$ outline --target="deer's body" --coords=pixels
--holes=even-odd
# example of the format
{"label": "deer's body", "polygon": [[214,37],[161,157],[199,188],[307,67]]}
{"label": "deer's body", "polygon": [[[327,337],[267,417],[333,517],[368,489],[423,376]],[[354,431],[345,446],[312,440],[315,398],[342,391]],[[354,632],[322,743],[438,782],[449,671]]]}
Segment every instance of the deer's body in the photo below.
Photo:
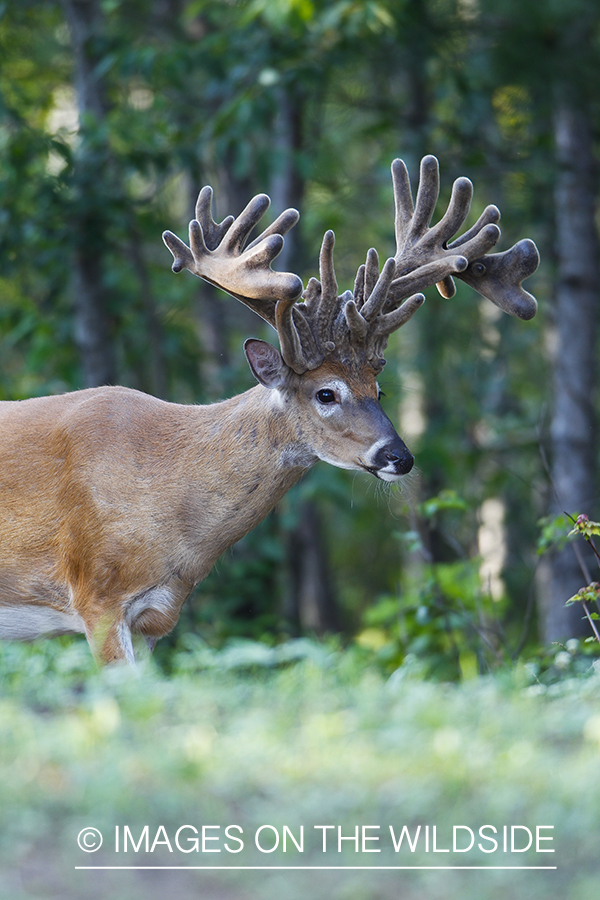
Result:
{"label": "deer's body", "polygon": [[133,660],[132,632],[143,634],[150,645],[172,629],[192,588],[206,576],[221,553],[254,527],[317,459],[393,482],[409,471],[414,461],[379,404],[377,382],[389,334],[405,323],[425,298],[411,293],[435,282],[446,297],[454,291],[451,275],[458,275],[507,311],[526,319],[535,313],[535,300],[520,287],[520,281],[538,265],[533,242],[522,241],[504,254],[486,255],[499,237],[497,208],[489,206],[475,225],[452,244],[447,243],[467,215],[472,189],[467,179],[457,179],[447,213],[434,228],[428,228],[437,197],[437,160],[428,156],[422,163],[421,183],[414,209],[406,169],[399,159],[393,165],[398,254],[380,269],[374,249],[357,273],[354,292],[339,295],[333,265],[333,232],[325,234],[320,259],[320,281],[311,278],[305,292],[297,275],[274,272],[269,265],[283,245],[283,235],[299,218],[295,210],[287,210],[259,237],[246,246],[249,233],[269,205],[266,195],[257,196],[235,221],[230,217],[218,225],[212,218],[210,188],[202,190],[190,230],[190,248],[168,231],[163,238],[175,257],[174,271],[185,268],[230,292],[277,328],[282,353],[264,341],[248,340],[244,349],[259,386],[231,399],[205,407],[168,403],[126,388],[103,387],[52,397],[0,403],[0,637],[25,639],[55,633],[84,632],[99,661]]}
{"label": "deer's body", "polygon": [[[376,455],[382,432],[389,441],[395,433],[378,405],[375,376],[346,402],[354,405],[355,440],[347,422],[332,433],[329,410],[324,418],[314,411],[313,395],[325,383],[343,391],[340,375],[326,365],[303,383],[304,402],[292,388],[268,389],[260,385],[232,399],[204,407],[168,403],[124,387],[105,387],[45,398],[0,403],[0,548],[0,637],[28,639],[46,634],[85,632],[104,660],[131,656],[129,632],[143,634],[151,643],[172,629],[192,588],[206,576],[221,553],[257,525],[321,454],[347,468],[368,467]],[[326,442],[319,438],[321,421],[328,423]]]}
{"label": "deer's body", "polygon": [[241,396],[210,406],[187,406],[167,403],[126,388],[98,388],[65,395],[0,405],[0,510],[0,637],[33,637],[45,632],[94,631],[100,618],[108,616],[154,639],[170,631],[191,588],[205,577],[220,554],[262,520],[316,458],[298,450],[293,427],[271,392],[259,385]]}

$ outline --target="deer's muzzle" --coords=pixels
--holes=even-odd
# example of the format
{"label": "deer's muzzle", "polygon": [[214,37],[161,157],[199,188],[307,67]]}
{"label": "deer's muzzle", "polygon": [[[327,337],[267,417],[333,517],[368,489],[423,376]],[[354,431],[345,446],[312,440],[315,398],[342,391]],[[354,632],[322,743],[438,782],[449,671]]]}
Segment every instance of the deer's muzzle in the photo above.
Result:
{"label": "deer's muzzle", "polygon": [[402,440],[397,435],[396,438],[379,447],[373,457],[372,462],[369,468],[375,475],[383,480],[394,480],[398,477],[406,474],[411,471],[414,463],[414,458]]}

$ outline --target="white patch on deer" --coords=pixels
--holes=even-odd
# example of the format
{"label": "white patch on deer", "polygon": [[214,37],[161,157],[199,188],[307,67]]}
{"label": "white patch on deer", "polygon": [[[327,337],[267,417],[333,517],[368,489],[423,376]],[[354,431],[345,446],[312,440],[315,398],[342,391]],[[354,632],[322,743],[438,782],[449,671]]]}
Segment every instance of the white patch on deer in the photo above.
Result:
{"label": "white patch on deer", "polygon": [[293,468],[297,467],[304,468],[309,468],[316,462],[317,456],[310,446],[304,444],[300,445],[296,444],[289,444],[282,449],[280,457],[280,466],[283,468]]}
{"label": "white patch on deer", "polygon": [[362,467],[357,463],[347,462],[343,462],[339,460],[333,458],[323,453],[318,453],[318,458],[323,461],[335,467],[350,470],[362,470]]}
{"label": "white patch on deer", "polygon": [[389,443],[389,437],[385,437],[375,442],[364,456],[364,462],[366,466],[371,467],[375,466],[375,461],[377,454],[382,447]]}
{"label": "white patch on deer", "polygon": [[[337,413],[341,404],[348,401],[352,398],[352,391],[344,381],[336,379],[324,385],[318,390],[332,390],[339,397],[339,401],[323,404],[316,397],[315,402],[318,412],[322,417],[326,418]],[[338,465],[336,462],[334,465]]]}
{"label": "white patch on deer", "polygon": [[117,627],[117,637],[122,650],[128,663],[132,664],[135,663],[135,658],[130,629],[128,625],[124,622],[120,622]]}
{"label": "white patch on deer", "polygon": [[286,408],[285,400],[282,393],[277,389],[272,389],[270,392],[270,397],[269,397],[272,408],[282,411]]}
{"label": "white patch on deer", "polygon": [[39,637],[46,637],[67,634],[85,633],[85,627],[82,619],[78,614],[61,612],[52,608],[33,605],[17,605],[7,604],[0,606],[0,638],[8,640],[33,640]]}
{"label": "white patch on deer", "polygon": [[135,630],[135,624],[137,619],[146,611],[153,610],[164,615],[170,615],[173,603],[173,597],[171,592],[168,588],[161,586],[149,590],[131,600],[127,607],[126,614],[126,619],[127,625]]}
{"label": "white patch on deer", "polygon": [[376,477],[385,482],[394,483],[398,481],[402,478],[402,474],[388,472],[384,469],[380,469],[375,472]]}

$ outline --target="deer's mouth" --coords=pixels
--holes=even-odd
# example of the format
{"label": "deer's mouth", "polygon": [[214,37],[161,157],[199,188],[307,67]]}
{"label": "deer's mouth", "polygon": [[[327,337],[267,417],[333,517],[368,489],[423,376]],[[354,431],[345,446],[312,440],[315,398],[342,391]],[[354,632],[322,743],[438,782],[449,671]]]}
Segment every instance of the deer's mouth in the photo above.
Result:
{"label": "deer's mouth", "polygon": [[359,465],[361,469],[376,477],[379,480],[390,483],[398,481],[405,472],[390,471],[386,471],[387,467],[383,468],[373,466],[369,466],[359,461]]}

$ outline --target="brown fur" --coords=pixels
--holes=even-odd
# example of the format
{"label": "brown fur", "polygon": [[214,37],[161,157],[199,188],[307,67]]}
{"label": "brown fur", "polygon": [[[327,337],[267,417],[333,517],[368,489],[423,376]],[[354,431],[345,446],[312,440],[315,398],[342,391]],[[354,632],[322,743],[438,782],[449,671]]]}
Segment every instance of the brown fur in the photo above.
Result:
{"label": "brown fur", "polygon": [[[126,628],[145,635],[151,642],[173,629],[188,593],[208,573],[221,553],[257,525],[319,455],[347,468],[360,468],[360,454],[376,441],[381,424],[370,408],[378,392],[374,377],[347,372],[340,364],[324,364],[320,370],[292,377],[292,384],[280,392],[258,386],[235,398],[208,406],[188,406],[168,403],[123,387],[105,387],[45,398],[0,403],[0,615],[32,618],[34,608],[79,616],[96,657],[103,662],[127,657]],[[320,418],[313,409],[315,391],[333,377],[344,380],[352,394],[348,410],[339,422]]]}

